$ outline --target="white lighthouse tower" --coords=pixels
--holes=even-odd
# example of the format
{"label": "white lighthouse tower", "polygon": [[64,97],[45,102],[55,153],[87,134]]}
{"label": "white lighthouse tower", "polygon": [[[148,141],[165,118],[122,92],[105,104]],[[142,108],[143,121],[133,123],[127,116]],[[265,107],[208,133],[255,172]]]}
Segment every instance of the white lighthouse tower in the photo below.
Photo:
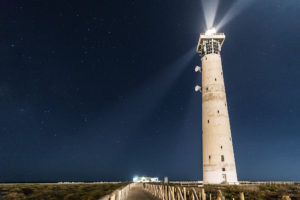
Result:
{"label": "white lighthouse tower", "polygon": [[222,45],[225,39],[224,33],[216,33],[215,28],[200,35],[197,51],[201,55],[202,67],[196,67],[194,71],[202,73],[202,87],[196,86],[195,91],[202,91],[202,130],[203,152],[203,180],[204,184],[219,184],[223,183],[232,184],[238,184],[235,161],[233,147],[227,104],[220,52]]}

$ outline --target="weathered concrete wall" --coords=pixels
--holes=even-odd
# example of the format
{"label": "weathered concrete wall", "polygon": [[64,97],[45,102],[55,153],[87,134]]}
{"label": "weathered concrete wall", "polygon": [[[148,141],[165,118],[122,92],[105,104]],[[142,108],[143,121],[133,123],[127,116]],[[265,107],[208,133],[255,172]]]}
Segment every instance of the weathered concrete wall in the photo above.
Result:
{"label": "weathered concrete wall", "polygon": [[218,184],[226,181],[231,184],[235,184],[238,183],[237,178],[234,154],[231,133],[227,104],[224,82],[221,59],[220,54],[207,54],[202,57],[202,122],[203,156],[203,183]]}

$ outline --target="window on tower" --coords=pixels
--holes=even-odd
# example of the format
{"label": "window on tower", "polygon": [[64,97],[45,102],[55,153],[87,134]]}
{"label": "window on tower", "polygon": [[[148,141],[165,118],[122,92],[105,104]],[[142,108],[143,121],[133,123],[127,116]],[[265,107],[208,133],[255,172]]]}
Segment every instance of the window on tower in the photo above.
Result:
{"label": "window on tower", "polygon": [[221,155],[221,161],[224,162],[225,158],[224,160],[224,155]]}
{"label": "window on tower", "polygon": [[208,41],[206,45],[207,52],[205,53],[210,54],[212,54],[213,47],[212,46],[212,42],[210,41]]}
{"label": "window on tower", "polygon": [[225,171],[225,168],[222,168],[222,171]]}
{"label": "window on tower", "polygon": [[210,120],[208,120],[208,123],[210,123]]}
{"label": "window on tower", "polygon": [[208,54],[219,54],[220,52],[220,42],[216,40],[207,40],[202,43],[202,49],[201,53],[203,57],[204,56]]}
{"label": "window on tower", "polygon": [[216,41],[214,41],[213,44],[213,48],[214,52],[212,53],[219,54],[219,43]]}

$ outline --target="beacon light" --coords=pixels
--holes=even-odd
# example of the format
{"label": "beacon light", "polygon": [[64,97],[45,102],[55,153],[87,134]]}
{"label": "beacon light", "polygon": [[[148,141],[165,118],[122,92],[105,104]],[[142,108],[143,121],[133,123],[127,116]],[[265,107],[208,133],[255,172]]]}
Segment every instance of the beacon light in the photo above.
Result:
{"label": "beacon light", "polygon": [[205,34],[206,35],[211,35],[216,34],[216,29],[214,28],[210,28],[212,29],[208,29]]}

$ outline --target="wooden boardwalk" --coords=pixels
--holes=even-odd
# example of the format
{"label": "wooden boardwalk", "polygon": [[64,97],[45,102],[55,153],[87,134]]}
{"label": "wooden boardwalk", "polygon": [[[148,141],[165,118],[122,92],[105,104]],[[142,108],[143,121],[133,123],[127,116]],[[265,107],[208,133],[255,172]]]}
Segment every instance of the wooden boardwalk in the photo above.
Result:
{"label": "wooden boardwalk", "polygon": [[128,200],[161,200],[155,197],[150,193],[144,189],[143,190],[143,185],[141,184],[139,184],[130,189],[127,199]]}

